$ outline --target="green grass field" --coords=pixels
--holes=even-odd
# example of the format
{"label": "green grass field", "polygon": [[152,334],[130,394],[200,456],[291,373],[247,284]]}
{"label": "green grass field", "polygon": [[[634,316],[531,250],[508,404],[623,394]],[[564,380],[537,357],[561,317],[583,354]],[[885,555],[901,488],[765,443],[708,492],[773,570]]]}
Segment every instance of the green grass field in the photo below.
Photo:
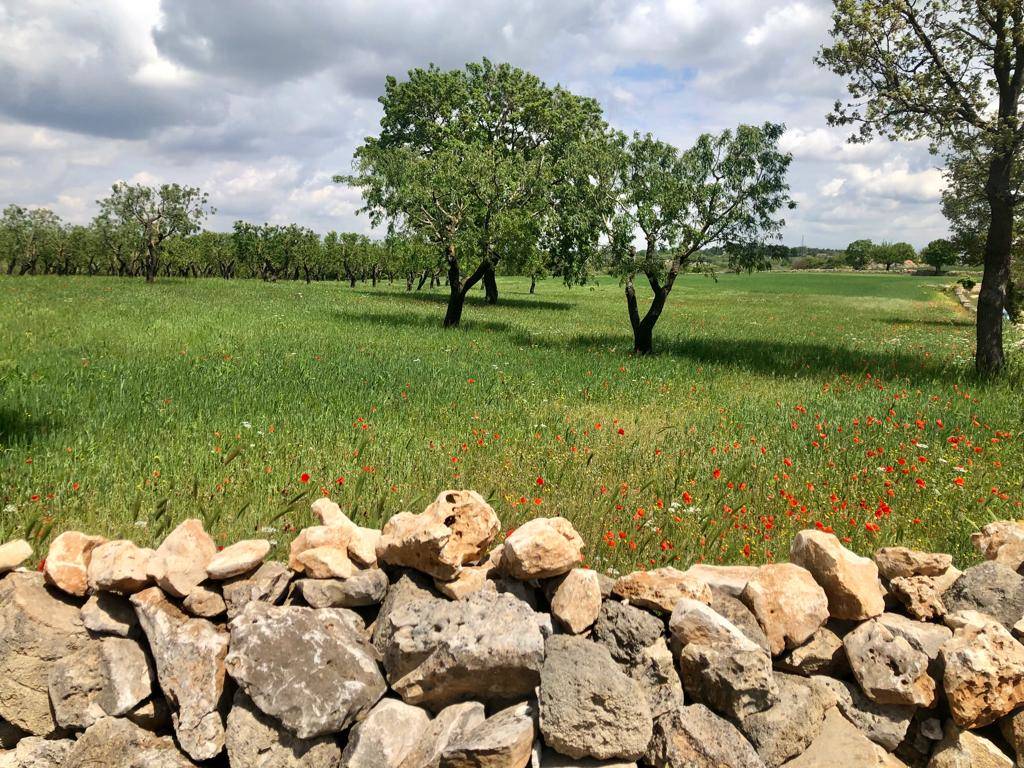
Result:
{"label": "green grass field", "polygon": [[1024,466],[1021,362],[999,383],[981,383],[972,374],[973,320],[936,287],[950,279],[876,275],[771,273],[681,280],[656,331],[654,358],[633,358],[621,288],[608,277],[595,287],[569,289],[549,280],[531,297],[525,280],[505,278],[499,307],[472,300],[460,331],[441,330],[444,294],[318,284],[165,280],[155,284],[107,278],[0,278],[0,539],[27,534],[44,553],[47,538],[70,527],[152,543],[183,517],[200,516],[221,542],[261,534],[286,547],[292,530],[310,524],[309,501],[327,492],[363,524],[379,525],[397,510],[420,511],[442,488],[471,487],[488,496],[507,529],[537,514],[571,518],[588,543],[587,561],[606,570],[669,562],[756,562],[785,557],[793,531],[815,524],[830,528],[861,552],[894,542],[967,554],[969,532],[990,519],[1021,515]]}

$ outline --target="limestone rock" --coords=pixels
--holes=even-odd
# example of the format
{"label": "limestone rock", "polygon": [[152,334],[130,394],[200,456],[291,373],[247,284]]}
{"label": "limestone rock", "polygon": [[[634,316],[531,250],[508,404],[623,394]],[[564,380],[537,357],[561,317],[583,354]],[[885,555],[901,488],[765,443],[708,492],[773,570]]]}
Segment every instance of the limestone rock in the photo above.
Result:
{"label": "limestone rock", "polygon": [[89,588],[94,591],[109,591],[125,594],[133,594],[146,588],[151,582],[149,566],[154,551],[137,547],[133,542],[126,540],[115,540],[100,545],[93,550],[88,569]]}
{"label": "limestone rock", "polygon": [[885,608],[883,591],[879,579],[878,568],[872,560],[857,555],[843,546],[834,534],[812,529],[800,531],[794,538],[790,552],[790,561],[808,570],[827,595],[830,615],[835,618],[850,620],[864,620],[879,615]]}
{"label": "limestone rock", "polygon": [[551,613],[561,626],[574,634],[580,634],[592,626],[598,617],[602,601],[599,581],[594,570],[574,569],[568,573],[558,586],[551,600]]}
{"label": "limestone rock", "polygon": [[563,517],[533,518],[517,528],[505,541],[501,556],[501,567],[504,572],[515,578],[523,580],[548,578],[566,573],[578,565],[582,558],[584,542],[570,522]]}
{"label": "limestone rock", "polygon": [[164,540],[156,550],[149,563],[150,571],[157,585],[170,595],[180,598],[187,597],[191,591],[207,578],[207,567],[217,553],[216,544],[203,528],[202,522],[197,519],[188,519],[177,526]]}
{"label": "limestone rock", "polygon": [[844,667],[846,662],[845,650],[842,639],[826,626],[821,626],[807,642],[782,656],[776,662],[778,667],[783,670],[808,676],[812,675],[829,674]]}
{"label": "limestone rock", "polygon": [[530,763],[536,730],[534,709],[529,703],[521,703],[499,711],[449,745],[442,754],[439,768],[524,768]]}
{"label": "limestone rock", "polygon": [[99,641],[91,642],[80,650],[58,661],[51,672],[48,686],[55,719],[60,726],[70,729],[86,729],[104,716],[125,716],[151,695],[152,672],[145,652],[134,640],[109,637]]}
{"label": "limestone rock", "polygon": [[533,763],[542,768],[637,768],[637,762],[616,760],[606,761],[600,761],[588,758],[573,758],[562,755],[545,748],[541,753],[540,763]]}
{"label": "limestone rock", "polygon": [[955,631],[953,638],[943,646],[939,656],[943,666],[943,684],[952,715],[957,724],[963,728],[977,728],[993,722],[1024,704],[1024,646],[1017,642],[1004,627],[993,620],[966,624]]}
{"label": "limestone rock", "polygon": [[296,559],[302,567],[302,572],[311,578],[320,579],[346,579],[354,575],[356,571],[356,567],[349,558],[346,549],[330,546],[324,546],[307,549],[298,554]]}
{"label": "limestone rock", "polygon": [[61,768],[154,768],[195,768],[197,767],[180,752],[170,737],[159,737],[123,718],[103,718],[86,730],[75,742]]}
{"label": "limestone rock", "polygon": [[86,595],[88,588],[88,566],[92,556],[92,551],[98,546],[106,542],[105,538],[98,536],[89,536],[76,531],[67,531],[59,535],[51,542],[47,556],[44,562],[44,575],[48,583],[69,594],[81,597]]}
{"label": "limestone rock", "polygon": [[639,685],[620,670],[604,647],[585,639],[561,635],[547,639],[546,658],[542,667],[539,698],[540,729],[547,745],[560,753],[573,757],[613,758],[636,759],[643,754],[651,737],[653,724],[650,709]]}
{"label": "limestone rock", "polygon": [[649,571],[636,571],[619,578],[613,588],[613,593],[637,606],[670,614],[679,600],[683,598],[690,598],[707,604],[711,603],[711,591],[704,582],[672,567],[663,567]]}
{"label": "limestone rock", "polygon": [[398,768],[407,755],[414,749],[428,727],[430,718],[424,710],[389,697],[378,702],[369,712],[364,719],[352,728],[343,755],[343,765],[347,768]]}
{"label": "limestone rock", "polygon": [[49,677],[54,666],[60,660],[77,652],[90,641],[77,606],[63,600],[61,594],[46,588],[41,573],[10,573],[0,581],[0,718],[35,736],[49,736],[57,727],[51,712],[48,690]]}
{"label": "limestone rock", "polygon": [[68,755],[74,745],[74,741],[70,739],[60,739],[50,740],[37,737],[27,737],[18,742],[15,748],[9,751],[0,751],[0,768],[63,768]]}
{"label": "limestone rock", "polygon": [[786,648],[793,649],[805,643],[830,616],[827,595],[805,568],[789,563],[762,565],[744,588],[741,599],[753,613],[767,636],[772,655],[780,655]]}
{"label": "limestone rock", "polygon": [[426,706],[435,710],[464,700],[504,701],[530,695],[537,684],[544,655],[544,641],[538,616],[523,602],[507,594],[481,592],[457,602],[426,596],[399,600],[388,609],[383,625],[379,618],[375,641],[380,640],[387,675],[393,689],[408,703]]}
{"label": "limestone rock", "polygon": [[682,705],[684,700],[682,685],[676,668],[675,659],[664,638],[658,637],[651,645],[643,649],[638,663],[625,667],[626,674],[638,683],[646,696],[652,717],[657,717]]}
{"label": "limestone rock", "polygon": [[947,722],[943,739],[936,748],[927,768],[1013,768],[1014,762],[989,740],[967,731],[961,730],[952,722]]}
{"label": "limestone rock", "polygon": [[935,682],[928,674],[929,657],[915,648],[904,637],[895,634],[878,620],[863,623],[844,637],[844,643],[851,668],[864,693],[873,701],[884,704],[903,704],[930,707],[935,701]]}
{"label": "limestone rock", "polygon": [[202,618],[216,618],[226,614],[226,604],[218,587],[214,585],[210,587],[200,585],[192,589],[190,593],[182,602],[182,608],[191,615]]}
{"label": "limestone rock", "polygon": [[999,728],[1000,732],[1015,754],[1018,768],[1024,764],[1024,709],[1013,712],[999,721]]}
{"label": "limestone rock", "polygon": [[747,583],[757,570],[757,566],[746,566],[738,565],[728,566],[701,564],[694,564],[684,572],[706,583],[713,591],[719,590],[735,598],[739,597]]}
{"label": "limestone rock", "polygon": [[607,599],[602,605],[592,631],[593,639],[608,648],[612,656],[618,663],[628,666],[635,666],[642,662],[644,650],[664,635],[665,627],[663,621],[649,613],[627,604]]}
{"label": "limestone rock", "polygon": [[971,534],[971,541],[977,551],[987,560],[998,562],[1016,570],[1024,563],[1024,521],[1010,520],[1004,520],[990,523],[982,527],[982,531]]}
{"label": "limestone rock", "polygon": [[874,557],[879,573],[887,582],[895,578],[908,578],[918,576],[936,577],[945,573],[952,565],[952,556],[944,553],[923,552],[900,546],[881,548],[875,552]]}
{"label": "limestone rock", "polygon": [[911,617],[923,621],[941,619],[947,612],[941,597],[963,573],[951,566],[942,576],[922,576],[894,577],[889,584],[889,591],[903,606]]}
{"label": "limestone rock", "polygon": [[382,659],[397,627],[390,621],[393,614],[404,615],[402,620],[406,621],[409,617],[404,609],[409,605],[424,602],[430,606],[434,605],[434,601],[440,602],[437,593],[431,586],[431,580],[424,575],[414,570],[405,570],[390,586],[373,625],[371,641],[378,654]]}
{"label": "limestone rock", "polygon": [[207,566],[206,570],[208,578],[216,580],[223,580],[247,574],[257,569],[263,562],[271,547],[270,542],[264,539],[239,541],[216,553]]}
{"label": "limestone rock", "polygon": [[786,768],[907,768],[901,761],[872,742],[843,717],[836,708],[831,708],[826,715],[824,723],[818,736],[800,756],[786,763]]}
{"label": "limestone rock", "polygon": [[97,592],[90,597],[81,609],[81,616],[84,626],[93,633],[127,638],[139,633],[138,620],[133,608],[126,598],[111,592]]}
{"label": "limestone rock", "polygon": [[[207,760],[219,754],[224,746],[224,727],[220,711],[225,681],[225,658],[228,647],[228,635],[207,620],[187,616],[171,603],[159,588],[153,587],[132,596],[131,600],[155,662],[158,682],[171,708],[175,732],[183,750],[195,760]],[[185,582],[174,576],[180,587]]]}
{"label": "limestone rock", "polygon": [[678,708],[660,717],[655,721],[652,738],[645,756],[646,763],[656,768],[766,768],[764,763],[744,736],[728,721],[716,715],[700,703]]}
{"label": "limestone rock", "polygon": [[915,712],[917,708],[909,705],[879,704],[867,698],[856,684],[821,676],[812,679],[831,690],[843,715],[872,741],[891,752],[895,751],[906,736]]}
{"label": "limestone rock", "polygon": [[737,598],[716,587],[711,589],[712,596],[711,607],[715,612],[727,619],[754,643],[766,651],[771,652],[766,635],[751,610]]}
{"label": "limestone rock", "polygon": [[352,608],[379,604],[385,597],[388,587],[388,579],[384,571],[378,568],[371,568],[366,570],[356,572],[352,577],[343,580],[333,579],[302,579],[296,583],[296,589],[306,602],[313,608],[325,608],[329,607]]}
{"label": "limestone rock", "polygon": [[248,696],[239,689],[235,694],[233,705],[227,718],[226,737],[226,746],[231,768],[338,768],[341,764],[342,749],[333,738],[328,737],[306,740],[297,738],[273,719],[259,711]]}
{"label": "limestone rock", "polygon": [[483,723],[486,719],[484,706],[478,702],[466,702],[443,708],[423,731],[416,743],[399,764],[399,768],[435,768],[439,763],[441,756],[449,744],[463,739],[474,729]]}
{"label": "limestone rock", "polygon": [[348,544],[348,554],[351,560],[361,567],[366,568],[372,568],[378,565],[376,553],[376,549],[382,537],[382,531],[376,529],[357,526]]}
{"label": "limestone rock", "polygon": [[[260,602],[252,602],[230,623],[231,643],[226,663],[228,671],[261,711],[281,721],[285,727],[303,740],[344,730],[379,700],[386,690],[373,650],[365,638],[362,623],[358,616],[344,609],[316,609],[294,606],[273,606]],[[296,670],[315,670],[316,674],[296,674]]]}
{"label": "limestone rock", "polygon": [[744,650],[726,644],[710,645],[691,643],[683,648],[679,656],[680,672],[685,692],[690,699],[705,704],[720,714],[739,720],[751,714],[768,709],[777,701],[778,691],[772,670],[771,658],[762,650],[752,645]]}
{"label": "limestone rock", "polygon": [[936,659],[942,647],[952,636],[952,631],[948,628],[938,624],[916,621],[901,615],[892,613],[883,613],[877,619],[878,623],[884,626],[895,635],[902,637],[914,648],[926,654],[930,661]]}
{"label": "limestone rock", "polygon": [[942,601],[948,613],[966,610],[973,610],[993,616],[1009,629],[1024,616],[1024,579],[1011,568],[995,561],[982,563],[967,569],[963,573],[943,595]]}
{"label": "limestone rock", "polygon": [[828,688],[808,679],[779,673],[775,677],[778,688],[778,699],[769,709],[749,714],[738,722],[738,727],[755,748],[758,754],[769,768],[777,768],[788,760],[801,754],[820,733],[827,711],[836,704],[834,696]]}
{"label": "limestone rock", "polygon": [[706,645],[725,644],[738,651],[761,651],[762,649],[752,641],[734,625],[706,604],[689,598],[681,598],[676,604],[669,621],[669,628],[673,641],[673,648],[678,651],[691,643]]}
{"label": "limestone rock", "polygon": [[501,525],[493,510],[478,493],[468,490],[450,490],[442,492],[421,514],[401,513],[391,518],[384,527],[376,551],[378,561],[389,564],[410,567],[442,580],[450,580],[456,577],[464,565],[476,564],[483,558]]}
{"label": "limestone rock", "polygon": [[225,582],[222,588],[222,595],[226,605],[228,618],[232,619],[239,615],[250,602],[261,602],[272,605],[280,603],[286,592],[293,574],[284,564],[269,560],[259,567],[251,576],[241,577]]}
{"label": "limestone rock", "polygon": [[5,543],[0,546],[0,575],[16,569],[32,556],[33,552],[31,545],[23,539],[19,539]]}
{"label": "limestone rock", "polygon": [[463,566],[459,573],[454,579],[448,581],[434,580],[435,588],[442,594],[453,600],[463,599],[476,592],[486,589],[496,590],[496,583],[488,577],[493,574],[496,567],[493,563],[487,561],[477,566]]}
{"label": "limestone rock", "polygon": [[334,549],[340,553],[337,557],[349,562],[348,553],[348,545],[353,535],[354,525],[350,527],[344,526],[315,526],[302,529],[290,545],[288,567],[298,573],[305,573],[305,565],[302,559],[303,554],[310,550],[321,550]]}

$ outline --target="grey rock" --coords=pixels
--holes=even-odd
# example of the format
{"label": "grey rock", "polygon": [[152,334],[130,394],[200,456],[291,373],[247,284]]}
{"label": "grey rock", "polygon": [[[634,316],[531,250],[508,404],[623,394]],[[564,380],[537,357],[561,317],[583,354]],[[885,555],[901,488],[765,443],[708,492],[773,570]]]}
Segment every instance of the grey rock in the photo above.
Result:
{"label": "grey rock", "polygon": [[640,661],[632,666],[622,665],[627,675],[639,683],[645,694],[653,717],[657,717],[682,705],[684,701],[684,695],[682,685],[676,669],[675,660],[664,638],[659,637],[652,645],[643,650]]}
{"label": "grey rock", "polygon": [[831,690],[843,715],[872,741],[891,752],[896,750],[905,737],[916,710],[915,706],[877,703],[865,696],[856,684],[823,676],[812,678]]}
{"label": "grey rock", "polygon": [[818,736],[803,753],[786,764],[786,768],[905,768],[903,763],[872,742],[843,717],[836,708],[831,708],[826,715],[825,722]]}
{"label": "grey rock", "polygon": [[1024,616],[1024,578],[1009,567],[998,562],[990,561],[966,569],[963,573],[942,596],[942,602],[947,612],[952,613],[965,610],[975,610],[992,616],[1009,629]]}
{"label": "grey rock", "polygon": [[429,725],[430,717],[423,709],[406,704],[397,699],[385,698],[378,702],[369,712],[364,719],[352,728],[343,755],[344,768],[398,768],[409,753],[414,749]]}
{"label": "grey rock", "polygon": [[813,675],[830,674],[845,667],[846,663],[845,650],[842,639],[826,626],[817,630],[807,642],[782,656],[776,661],[776,666],[782,670],[807,676]]}
{"label": "grey rock", "polygon": [[0,768],[63,768],[68,755],[74,745],[74,741],[69,739],[62,739],[50,740],[37,737],[28,737],[21,740],[14,749],[0,753]]}
{"label": "grey rock", "polygon": [[[510,595],[482,591],[456,602],[430,597],[409,598],[392,605],[383,621],[389,632],[382,635],[384,665],[391,686],[407,703],[426,706],[435,711],[454,703],[467,700],[489,702],[514,700],[531,694],[539,681],[539,670],[544,657],[544,640],[537,615],[526,604]],[[376,632],[380,634],[382,622],[378,617]]]}
{"label": "grey rock", "polygon": [[239,615],[250,602],[262,602],[273,605],[279,604],[283,600],[292,577],[292,573],[284,564],[274,561],[266,561],[253,574],[223,582],[222,595],[226,606],[228,618],[232,619]]}
{"label": "grey rock", "polygon": [[711,591],[712,597],[711,608],[728,620],[753,642],[767,652],[770,650],[767,637],[753,613],[739,599],[723,589],[716,589],[713,585]]}
{"label": "grey rock", "polygon": [[664,621],[648,612],[614,600],[605,600],[592,630],[592,639],[605,646],[617,662],[629,666],[635,666],[642,663],[645,650],[666,633]]}
{"label": "grey rock", "polygon": [[198,585],[192,589],[182,603],[183,610],[192,615],[203,618],[216,618],[226,614],[226,605],[219,587],[215,585],[208,586]]}
{"label": "grey rock", "polygon": [[275,720],[259,711],[250,698],[239,689],[235,695],[233,705],[227,719],[226,746],[231,768],[339,768],[341,764],[342,750],[333,738],[327,737],[306,740],[298,738],[285,729]]}
{"label": "grey rock", "polygon": [[645,762],[655,768],[766,768],[764,763],[751,745],[732,723],[718,716],[700,703],[679,708],[658,718],[654,723],[653,735],[645,756]]}
{"label": "grey rock", "polygon": [[521,703],[502,710],[492,716],[447,747],[441,757],[440,768],[524,768],[531,760],[536,732],[536,712],[531,704]]}
{"label": "grey rock", "polygon": [[865,694],[874,701],[884,704],[902,704],[922,706],[931,706],[935,700],[936,692],[935,682],[928,674],[929,658],[925,653],[916,649],[903,637],[895,634],[875,619],[862,624],[844,637],[844,644],[852,671]]}
{"label": "grey rock", "polygon": [[652,735],[653,720],[647,700],[638,684],[622,672],[604,647],[582,638],[567,636],[554,636],[547,640],[546,657],[541,672],[539,700],[540,728],[546,744],[558,752],[573,757],[638,759],[644,752]]}
{"label": "grey rock", "polygon": [[402,573],[390,586],[379,611],[372,635],[372,644],[382,656],[396,629],[390,618],[395,611],[407,604],[425,600],[429,601],[438,597],[437,591],[432,588],[430,580],[418,572],[409,570]]}
{"label": "grey rock", "polygon": [[943,645],[952,638],[953,634],[952,630],[945,626],[933,623],[917,621],[898,614],[890,613],[882,613],[876,620],[895,635],[904,638],[913,648],[924,653],[931,660],[936,660]]}
{"label": "grey rock", "polygon": [[228,647],[228,635],[206,619],[189,617],[172,604],[157,586],[135,594],[131,599],[154,660],[160,686],[171,708],[175,732],[183,750],[196,760],[207,760],[219,754],[224,748],[224,726],[221,712],[225,678],[224,662]]}
{"label": "grey rock", "polygon": [[86,730],[75,742],[61,768],[146,768],[196,768],[195,764],[180,752],[171,738],[157,736],[139,727],[126,719],[116,718],[103,718]]}
{"label": "grey rock", "polygon": [[778,689],[778,699],[769,709],[748,715],[738,722],[738,727],[753,745],[758,754],[769,768],[777,768],[788,760],[801,754],[820,733],[827,711],[835,705],[835,696],[828,688],[811,679],[778,673],[775,678]]}
{"label": "grey rock", "polygon": [[417,742],[401,761],[398,768],[437,768],[443,753],[449,744],[463,739],[474,729],[483,723],[486,718],[484,705],[478,702],[466,702],[445,707],[425,728]]}
{"label": "grey rock", "polygon": [[737,720],[771,707],[777,700],[778,690],[774,679],[770,657],[761,650],[739,649],[724,644],[713,646],[691,643],[682,650],[679,657],[680,671],[686,693],[690,699],[705,704],[717,712]]}
{"label": "grey rock", "polygon": [[296,583],[296,590],[310,606],[316,608],[338,607],[345,608],[363,607],[378,604],[384,599],[388,589],[388,580],[384,571],[378,568],[374,568],[358,572],[348,579],[302,579]]}
{"label": "grey rock", "polygon": [[64,598],[62,594],[45,586],[42,573],[14,572],[0,580],[0,718],[33,735],[48,736],[58,727],[51,712],[48,690],[49,678],[55,663],[85,647],[91,641],[82,621],[78,607]]}
{"label": "grey rock", "polygon": [[937,745],[927,768],[1013,768],[1014,762],[1008,757],[991,741],[970,731],[959,729],[953,721],[946,722],[944,739]]}
{"label": "grey rock", "polygon": [[344,730],[379,700],[386,690],[373,650],[365,638],[362,623],[358,616],[344,609],[316,609],[294,606],[274,606],[258,601],[250,603],[230,624],[231,641],[226,663],[227,670],[261,711],[276,718],[299,738],[307,739]]}
{"label": "grey rock", "polygon": [[125,597],[111,592],[97,592],[90,597],[81,609],[81,618],[86,628],[95,634],[110,635],[125,638],[138,635],[139,631],[138,620],[130,603]]}

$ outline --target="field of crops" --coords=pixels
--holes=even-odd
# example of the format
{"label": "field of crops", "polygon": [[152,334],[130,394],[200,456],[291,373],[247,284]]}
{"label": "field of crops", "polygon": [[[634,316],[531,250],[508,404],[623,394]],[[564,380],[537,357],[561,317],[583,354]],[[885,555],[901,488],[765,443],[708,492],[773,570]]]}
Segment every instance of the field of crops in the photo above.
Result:
{"label": "field of crops", "polygon": [[1022,515],[1024,450],[1021,355],[1004,381],[983,384],[972,376],[973,320],[939,287],[948,277],[778,273],[681,279],[655,334],[656,356],[634,358],[621,288],[611,279],[573,290],[549,280],[530,296],[527,279],[503,278],[498,307],[473,298],[460,331],[441,330],[445,294],[318,283],[166,279],[154,285],[114,278],[7,278],[0,282],[0,538],[28,534],[45,551],[45,539],[69,527],[151,543],[184,517],[199,516],[222,541],[261,534],[286,547],[292,531],[311,523],[308,502],[329,493],[363,524],[379,525],[397,510],[420,511],[442,488],[471,487],[488,497],[508,530],[531,516],[564,515],[588,541],[587,563],[603,569],[695,561],[758,562],[785,557],[793,530],[814,525],[832,529],[861,552],[893,541],[966,555],[967,533],[990,519]]}

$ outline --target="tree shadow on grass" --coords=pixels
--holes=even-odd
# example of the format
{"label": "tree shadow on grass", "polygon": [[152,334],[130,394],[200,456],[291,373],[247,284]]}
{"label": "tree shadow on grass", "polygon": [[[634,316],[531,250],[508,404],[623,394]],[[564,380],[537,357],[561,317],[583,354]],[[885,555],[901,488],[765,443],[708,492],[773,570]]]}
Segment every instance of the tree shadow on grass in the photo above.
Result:
{"label": "tree shadow on grass", "polygon": [[[379,298],[384,297],[393,300],[422,304],[429,304],[446,306],[448,302],[448,292],[411,292],[389,291],[385,292],[363,289],[356,289],[353,293],[363,296]],[[519,298],[500,294],[497,307],[509,307],[539,310],[558,310],[563,311],[572,309],[576,307],[575,303],[555,300]],[[473,292],[466,297],[466,306],[473,307],[485,307],[492,306],[487,303],[483,295],[477,295]]]}
{"label": "tree shadow on grass", "polygon": [[897,325],[915,325],[933,327],[940,327],[973,328],[975,325],[971,317],[966,316],[962,317],[951,318],[947,320],[935,319],[917,319],[893,316],[895,317],[879,318],[878,320],[883,323]]}
{"label": "tree shadow on grass", "polygon": [[49,420],[30,417],[13,408],[0,405],[0,448],[7,448],[15,446],[24,446],[33,442],[36,437],[46,435],[54,428],[54,423]]}

